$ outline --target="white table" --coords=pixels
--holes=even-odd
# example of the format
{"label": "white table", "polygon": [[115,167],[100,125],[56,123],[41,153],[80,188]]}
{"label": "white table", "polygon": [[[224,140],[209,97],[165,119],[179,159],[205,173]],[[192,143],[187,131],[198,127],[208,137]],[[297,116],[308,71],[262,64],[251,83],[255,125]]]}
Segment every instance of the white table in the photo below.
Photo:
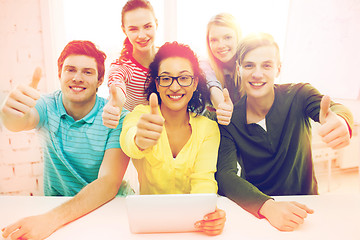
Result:
{"label": "white table", "polygon": [[[293,232],[281,232],[272,227],[265,219],[258,219],[245,211],[228,199],[223,197],[218,197],[218,207],[224,209],[227,214],[227,221],[223,232],[220,236],[210,237],[201,233],[140,234],[132,234],[129,230],[124,198],[116,198],[98,209],[60,229],[48,238],[50,240],[80,240],[84,239],[88,240],[97,239],[154,239],[158,240],[167,239],[179,239],[183,240],[194,239],[220,239],[230,240],[234,239],[247,240],[264,239],[268,240],[315,239],[323,239],[360,240],[360,194],[352,195],[330,195],[308,196],[288,196],[276,197],[277,200],[297,201],[305,204],[314,209],[315,213],[308,216],[304,223],[300,228]],[[0,196],[0,228],[4,227],[13,222],[23,217],[41,213],[57,206],[69,198],[63,197],[38,197]]]}

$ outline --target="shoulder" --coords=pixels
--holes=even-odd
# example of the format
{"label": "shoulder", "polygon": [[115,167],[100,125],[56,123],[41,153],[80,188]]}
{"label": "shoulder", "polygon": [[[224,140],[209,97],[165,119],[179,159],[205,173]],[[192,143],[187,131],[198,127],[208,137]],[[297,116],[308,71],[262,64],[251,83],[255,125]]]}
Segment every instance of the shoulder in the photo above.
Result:
{"label": "shoulder", "polygon": [[96,103],[95,104],[97,103],[98,109],[102,109],[106,104],[108,101],[108,100],[102,97],[97,95],[96,99]]}
{"label": "shoulder", "polygon": [[277,95],[277,97],[284,98],[301,98],[305,99],[311,96],[319,96],[321,95],[319,91],[309,83],[290,83],[288,84],[275,84],[275,91]]}
{"label": "shoulder", "polygon": [[60,90],[58,90],[54,92],[49,94],[45,94],[41,96],[36,105],[37,108],[44,108],[51,109],[58,108],[58,106],[61,102],[62,104],[62,94]]}
{"label": "shoulder", "polygon": [[110,65],[110,71],[119,70],[128,70],[133,71],[136,66],[136,64],[129,59],[121,59],[123,60],[115,59]]}
{"label": "shoulder", "polygon": [[194,112],[193,114],[192,112],[190,115],[191,120],[190,120],[192,125],[197,128],[197,130],[201,132],[208,133],[219,132],[219,128],[217,122],[214,121],[204,116],[200,115],[195,116]]}
{"label": "shoulder", "polygon": [[140,104],[138,105],[134,108],[132,112],[137,113],[146,113],[150,112],[150,106],[148,105]]}
{"label": "shoulder", "polygon": [[292,92],[305,91],[309,91],[316,90],[311,84],[307,83],[289,83],[287,84],[276,84],[274,85],[276,90],[280,92]]}

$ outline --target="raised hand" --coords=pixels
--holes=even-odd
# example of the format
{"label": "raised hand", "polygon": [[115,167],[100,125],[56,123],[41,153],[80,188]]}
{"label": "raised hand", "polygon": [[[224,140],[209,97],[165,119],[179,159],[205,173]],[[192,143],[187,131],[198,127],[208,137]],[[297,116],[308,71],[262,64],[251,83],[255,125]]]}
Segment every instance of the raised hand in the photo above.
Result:
{"label": "raised hand", "polygon": [[334,149],[338,149],[349,145],[350,141],[350,134],[348,126],[345,120],[341,117],[331,111],[330,106],[331,101],[330,97],[325,95],[322,99],[320,104],[320,108],[319,119],[321,126],[318,132],[324,142],[330,147]]}
{"label": "raised hand", "polygon": [[108,103],[104,106],[103,111],[102,117],[104,126],[115,129],[117,126],[119,122],[122,108],[125,102],[126,101],[125,96],[122,92],[122,90],[118,88],[114,85],[114,84],[110,86],[110,95]]}
{"label": "raised hand", "polygon": [[223,91],[224,101],[218,104],[216,111],[218,122],[218,123],[223,125],[227,125],[230,123],[233,111],[233,104],[230,98],[228,90],[225,88]]}
{"label": "raised hand", "polygon": [[40,97],[40,93],[36,89],[40,80],[41,76],[41,68],[37,67],[34,72],[31,83],[27,85],[25,84],[21,84],[11,91],[4,102],[1,108],[1,112],[4,118],[22,118],[32,110],[35,106],[37,101]]}
{"label": "raised hand", "polygon": [[276,228],[281,231],[292,231],[299,227],[300,225],[304,223],[304,219],[310,214],[314,213],[314,211],[306,206],[297,202],[289,202],[281,201],[277,202],[271,199],[269,199],[264,203],[259,212],[268,220],[270,224]]}
{"label": "raised hand", "polygon": [[144,114],[141,116],[137,125],[137,131],[135,137],[135,143],[139,149],[144,150],[155,145],[160,137],[161,133],[163,129],[164,121],[163,117],[159,113],[159,108],[157,96],[155,93],[151,93],[149,100],[150,108],[150,113]]}

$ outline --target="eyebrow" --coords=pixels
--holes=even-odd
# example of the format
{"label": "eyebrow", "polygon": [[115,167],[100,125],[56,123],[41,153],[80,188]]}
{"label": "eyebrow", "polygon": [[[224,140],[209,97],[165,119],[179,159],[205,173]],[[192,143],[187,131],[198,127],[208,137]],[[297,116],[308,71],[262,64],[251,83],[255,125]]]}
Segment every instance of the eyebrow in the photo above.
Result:
{"label": "eyebrow", "polygon": [[[90,67],[86,67],[84,68],[80,68],[83,70],[90,70],[95,71],[96,69]],[[77,70],[77,67],[72,65],[65,65],[64,68],[76,68]]]}
{"label": "eyebrow", "polygon": [[[140,26],[133,26],[131,25],[126,28],[137,28]],[[152,22],[149,22],[145,24],[142,26],[152,25]]]}
{"label": "eyebrow", "polygon": [[[274,61],[272,60],[268,60],[261,62],[262,63],[274,63]],[[254,63],[256,62],[250,61],[243,61],[243,65],[245,63]]]}
{"label": "eyebrow", "polygon": [[[184,70],[182,71],[178,74],[187,73],[191,73],[191,72],[187,70]],[[170,75],[170,73],[165,71],[162,72],[158,75],[165,74]]]}

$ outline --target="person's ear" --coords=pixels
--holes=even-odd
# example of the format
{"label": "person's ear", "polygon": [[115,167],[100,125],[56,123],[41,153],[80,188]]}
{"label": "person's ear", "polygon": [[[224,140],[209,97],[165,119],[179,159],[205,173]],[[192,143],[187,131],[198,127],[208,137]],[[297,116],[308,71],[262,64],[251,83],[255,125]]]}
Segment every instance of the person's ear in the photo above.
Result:
{"label": "person's ear", "polygon": [[159,87],[158,82],[159,81],[155,80],[155,84],[157,92],[159,92]]}
{"label": "person's ear", "polygon": [[194,85],[193,83],[194,87],[194,91],[193,91],[194,93],[197,89],[198,83],[198,77],[195,77],[194,80]]}
{"label": "person's ear", "polygon": [[99,79],[98,80],[97,87],[100,87],[104,80],[104,77],[103,77]]}
{"label": "person's ear", "polygon": [[280,62],[277,66],[277,70],[276,77],[279,77],[281,70],[282,65]]}
{"label": "person's ear", "polygon": [[239,77],[241,76],[241,67],[238,61],[236,61],[236,72]]}
{"label": "person's ear", "polygon": [[121,28],[124,34],[127,36],[126,33],[124,26],[121,26]]}

